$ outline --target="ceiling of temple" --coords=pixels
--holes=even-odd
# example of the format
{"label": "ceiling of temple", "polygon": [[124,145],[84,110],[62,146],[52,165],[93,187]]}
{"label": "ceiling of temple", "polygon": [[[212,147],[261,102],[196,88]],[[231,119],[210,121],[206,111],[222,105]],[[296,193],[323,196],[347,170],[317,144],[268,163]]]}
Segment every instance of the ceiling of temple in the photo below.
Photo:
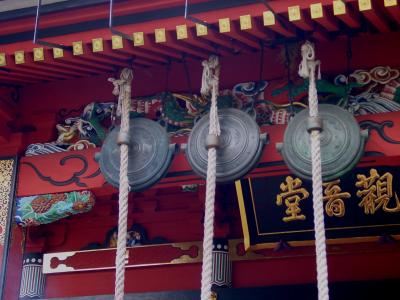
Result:
{"label": "ceiling of temple", "polygon": [[41,14],[38,32],[38,42],[33,44],[36,0],[0,0],[0,83],[20,85],[107,73],[112,73],[117,68],[134,65],[140,68],[146,68],[159,65],[167,65],[172,61],[182,61],[183,57],[200,60],[206,58],[213,53],[223,56],[232,56],[241,53],[253,53],[265,48],[306,39],[317,41],[333,41],[340,37],[365,35],[367,33],[397,33],[400,25],[400,4],[396,1],[369,0],[365,1],[349,0],[345,2],[325,0],[315,4],[313,0],[298,1],[302,5],[293,5],[297,1],[287,0],[254,2],[250,0],[213,1],[201,0],[191,0],[188,18],[184,17],[184,0],[159,0],[115,1],[113,12],[113,27],[109,25],[109,5],[107,0],[43,0],[44,7]]}
{"label": "ceiling of temple", "polygon": [[[37,4],[37,0],[2,0],[4,1],[0,1],[0,12],[10,11],[20,9],[32,7],[35,7]],[[70,0],[43,0],[41,5],[46,5],[61,2],[72,1]]]}

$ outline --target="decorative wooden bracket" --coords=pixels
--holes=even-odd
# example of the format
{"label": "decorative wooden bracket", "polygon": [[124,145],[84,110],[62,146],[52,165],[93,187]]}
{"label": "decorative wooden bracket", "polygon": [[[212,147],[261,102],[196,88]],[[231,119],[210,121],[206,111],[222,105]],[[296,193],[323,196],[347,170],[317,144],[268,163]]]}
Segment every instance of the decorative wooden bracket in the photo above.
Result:
{"label": "decorative wooden bracket", "polygon": [[[196,263],[201,262],[202,256],[202,242],[188,242],[186,243],[175,243],[167,244],[147,245],[131,247],[127,247],[126,260],[126,268],[133,268],[155,266],[177,264]],[[82,251],[75,251],[44,254],[43,263],[43,273],[48,274],[71,272],[96,271],[103,270],[115,269],[115,248],[101,249]]]}

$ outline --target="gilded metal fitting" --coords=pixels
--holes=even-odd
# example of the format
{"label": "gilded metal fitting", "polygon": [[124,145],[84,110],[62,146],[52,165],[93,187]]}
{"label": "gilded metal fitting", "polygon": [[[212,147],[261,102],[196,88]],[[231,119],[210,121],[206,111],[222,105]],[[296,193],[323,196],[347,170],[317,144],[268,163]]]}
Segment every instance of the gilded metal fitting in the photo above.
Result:
{"label": "gilded metal fitting", "polygon": [[323,120],[319,117],[308,117],[307,122],[307,130],[310,134],[313,130],[317,130],[321,132],[323,129]]}
{"label": "gilded metal fitting", "polygon": [[214,148],[218,148],[219,146],[219,137],[216,135],[212,134],[208,134],[206,140],[206,147],[207,149]]}
{"label": "gilded metal fitting", "polygon": [[117,144],[121,146],[121,145],[126,144],[124,145],[129,145],[130,141],[129,131],[128,133],[128,131],[120,131],[118,134],[117,140]]}

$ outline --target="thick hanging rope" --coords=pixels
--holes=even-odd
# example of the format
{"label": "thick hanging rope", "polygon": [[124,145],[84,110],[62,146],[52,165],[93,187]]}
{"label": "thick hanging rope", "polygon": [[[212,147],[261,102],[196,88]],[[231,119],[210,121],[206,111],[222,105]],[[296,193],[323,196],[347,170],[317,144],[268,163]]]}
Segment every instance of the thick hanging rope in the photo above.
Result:
{"label": "thick hanging rope", "polygon": [[308,131],[310,132],[311,148],[312,170],[313,192],[313,201],[314,223],[317,265],[318,297],[319,300],[329,300],[328,276],[325,233],[322,183],[321,156],[320,145],[320,132],[322,129],[322,121],[318,116],[318,100],[315,77],[316,68],[318,67],[318,79],[320,79],[320,62],[315,60],[315,53],[313,45],[307,41],[301,48],[302,57],[302,61],[299,67],[299,75],[304,79],[309,78],[309,110]]}
{"label": "thick hanging rope", "polygon": [[218,117],[217,104],[217,100],[219,85],[219,64],[218,57],[215,56],[211,56],[208,61],[203,61],[203,71],[201,92],[204,96],[209,94],[211,91],[211,105],[209,117],[210,118],[209,133],[206,143],[208,150],[207,178],[206,187],[205,212],[204,227],[203,254],[201,289],[201,300],[207,300],[211,299],[212,260],[212,255],[214,228],[214,208],[215,198],[216,176],[216,161],[218,142],[218,138],[220,134],[220,127]]}
{"label": "thick hanging rope", "polygon": [[127,224],[128,204],[129,186],[128,175],[128,156],[129,134],[129,114],[131,107],[131,84],[133,76],[131,69],[126,68],[122,70],[119,81],[111,78],[109,79],[114,85],[113,95],[119,95],[117,114],[121,114],[121,123],[120,130],[117,141],[120,147],[120,167],[119,190],[119,207],[118,230],[118,234],[116,258],[116,268],[115,291],[115,300],[124,300],[124,294],[125,265],[126,251]]}

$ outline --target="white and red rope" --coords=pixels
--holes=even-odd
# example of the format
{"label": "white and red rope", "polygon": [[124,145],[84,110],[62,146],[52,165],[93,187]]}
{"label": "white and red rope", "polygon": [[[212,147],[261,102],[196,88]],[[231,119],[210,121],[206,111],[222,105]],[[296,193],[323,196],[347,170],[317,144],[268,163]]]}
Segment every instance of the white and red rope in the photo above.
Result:
{"label": "white and red rope", "polygon": [[130,188],[128,178],[128,165],[129,123],[129,114],[131,107],[131,84],[133,76],[131,69],[127,68],[123,69],[119,80],[109,79],[114,85],[114,94],[119,96],[117,113],[121,114],[121,122],[118,140],[120,147],[120,163],[119,186],[119,203],[118,232],[116,259],[115,299],[116,300],[124,300],[124,294],[125,269],[126,251],[127,229],[128,202],[129,190]]}
{"label": "white and red rope", "polygon": [[[212,272],[212,257],[214,226],[214,209],[215,199],[216,177],[216,163],[217,153],[216,144],[212,145],[214,146],[208,145],[208,158],[207,171],[206,192],[205,207],[204,228],[203,251],[202,277],[201,282],[201,300],[211,300]],[[204,96],[211,92],[211,107],[209,115],[209,137],[217,143],[220,132],[220,127],[218,117],[217,100],[219,85],[219,64],[218,57],[212,55],[207,61],[203,61],[203,72],[201,92]]]}
{"label": "white and red rope", "polygon": [[[314,227],[315,233],[316,256],[317,270],[318,298],[320,300],[329,300],[328,274],[327,261],[324,216],[322,185],[321,148],[320,145],[320,129],[316,129],[310,131],[312,170],[313,194]],[[303,79],[309,78],[309,114],[310,118],[318,118],[318,98],[316,86],[315,72],[318,66],[318,80],[320,77],[320,62],[315,59],[315,54],[314,47],[311,43],[307,42],[301,47],[302,61],[299,67],[299,74]]]}

